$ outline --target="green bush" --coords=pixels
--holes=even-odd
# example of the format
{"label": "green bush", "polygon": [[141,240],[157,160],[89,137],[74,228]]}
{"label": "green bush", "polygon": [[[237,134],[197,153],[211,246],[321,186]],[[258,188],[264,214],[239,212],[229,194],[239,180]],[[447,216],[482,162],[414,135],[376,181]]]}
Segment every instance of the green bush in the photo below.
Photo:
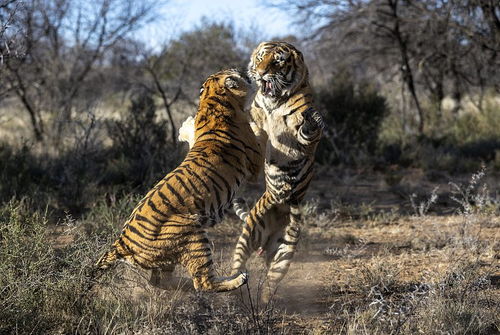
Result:
{"label": "green bush", "polygon": [[316,99],[318,106],[322,112],[327,126],[325,137],[320,143],[317,153],[317,160],[322,163],[343,163],[352,164],[360,161],[361,157],[374,154],[377,147],[379,129],[383,119],[389,112],[386,101],[369,83],[354,84],[346,72],[332,79],[329,85],[321,88],[316,95]]}

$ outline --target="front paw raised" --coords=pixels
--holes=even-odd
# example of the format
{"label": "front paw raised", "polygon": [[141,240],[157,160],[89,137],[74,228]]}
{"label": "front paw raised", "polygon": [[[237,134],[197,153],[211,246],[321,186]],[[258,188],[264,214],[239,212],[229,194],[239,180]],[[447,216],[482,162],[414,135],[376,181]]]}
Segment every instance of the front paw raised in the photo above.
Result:
{"label": "front paw raised", "polygon": [[311,107],[302,113],[302,116],[304,120],[304,122],[301,127],[302,131],[306,134],[310,134],[316,131],[321,130],[325,128],[325,125],[323,120],[320,114],[313,108]]}

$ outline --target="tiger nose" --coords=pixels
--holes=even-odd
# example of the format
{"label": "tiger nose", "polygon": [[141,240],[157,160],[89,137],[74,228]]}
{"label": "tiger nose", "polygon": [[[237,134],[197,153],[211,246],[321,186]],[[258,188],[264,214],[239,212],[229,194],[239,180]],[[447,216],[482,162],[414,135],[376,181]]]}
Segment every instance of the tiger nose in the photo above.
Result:
{"label": "tiger nose", "polygon": [[268,70],[264,68],[259,68],[261,69],[257,69],[257,73],[262,77],[268,72]]}

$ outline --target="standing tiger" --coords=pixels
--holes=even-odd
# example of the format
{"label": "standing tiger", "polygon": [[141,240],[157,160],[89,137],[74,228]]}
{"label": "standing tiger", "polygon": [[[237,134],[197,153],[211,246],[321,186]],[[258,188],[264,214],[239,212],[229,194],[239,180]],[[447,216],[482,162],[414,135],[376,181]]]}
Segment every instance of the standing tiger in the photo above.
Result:
{"label": "standing tiger", "polygon": [[253,51],[248,68],[249,76],[256,82],[258,90],[251,108],[251,117],[256,124],[267,136],[264,172],[265,170],[266,190],[247,215],[242,233],[237,243],[233,256],[232,275],[244,270],[247,259],[255,251],[264,252],[268,267],[267,282],[262,298],[266,302],[288,270],[292,258],[295,252],[300,233],[300,215],[299,204],[303,199],[313,175],[313,165],[316,148],[321,136],[324,125],[320,114],[314,109],[312,92],[308,80],[308,71],[301,53],[291,44],[284,42],[263,42]]}
{"label": "standing tiger", "polygon": [[194,121],[195,132],[193,145],[183,162],[173,171],[167,174],[139,203],[125,224],[120,236],[113,244],[111,249],[95,264],[101,269],[107,268],[117,260],[122,259],[146,269],[152,269],[151,283],[157,281],[159,276],[172,273],[176,263],[182,264],[192,276],[195,289],[203,291],[215,291],[220,292],[236,289],[245,283],[247,279],[246,273],[236,273],[228,278],[220,278],[215,276],[209,241],[204,230],[205,227],[221,220],[223,214],[242,182],[257,175],[262,164],[262,156],[255,136],[249,125],[249,118],[244,109],[250,86],[250,80],[245,75],[234,70],[225,70],[210,76],[202,86],[198,112]]}

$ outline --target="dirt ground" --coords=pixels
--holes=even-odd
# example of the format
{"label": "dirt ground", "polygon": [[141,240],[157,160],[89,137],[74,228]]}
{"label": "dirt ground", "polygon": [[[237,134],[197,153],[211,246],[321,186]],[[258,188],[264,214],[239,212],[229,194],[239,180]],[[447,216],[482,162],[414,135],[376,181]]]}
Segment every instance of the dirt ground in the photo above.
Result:
{"label": "dirt ground", "polygon": [[[494,289],[491,294],[500,297],[500,218],[497,213],[464,215],[459,213],[460,206],[452,197],[459,198],[454,184],[465,190],[472,176],[451,177],[445,173],[435,172],[426,172],[416,169],[402,171],[393,171],[377,174],[354,171],[340,173],[330,170],[320,170],[309,191],[308,200],[315,208],[311,211],[306,210],[303,234],[299,250],[295,257],[288,273],[276,296],[276,306],[287,313],[286,322],[293,325],[297,332],[328,332],[333,329],[339,330],[335,315],[352,300],[360,298],[362,287],[371,281],[362,274],[368,271],[375,272],[386,266],[388,276],[395,275],[395,280],[400,287],[412,287],[424,282],[437,282],[462,262],[475,262],[490,280]],[[489,196],[497,206],[500,199],[500,178],[495,175],[486,175],[479,183],[487,186]],[[256,256],[250,264],[250,284],[255,286],[262,274],[263,261]],[[429,201],[434,189],[437,197],[424,215],[418,215],[418,205]],[[459,240],[471,240],[470,244],[458,248]],[[223,226],[218,228],[219,234],[233,230]],[[226,249],[231,255],[231,239],[227,239]],[[488,247],[472,250],[481,244]]]}
{"label": "dirt ground", "polygon": [[[366,174],[362,171],[339,173],[326,170],[319,172],[311,187],[304,210],[304,226],[298,251],[289,270],[273,301],[273,306],[281,316],[279,328],[285,333],[346,333],[344,326],[350,322],[346,314],[372,306],[378,302],[370,293],[374,287],[386,287],[385,294],[392,297],[412,292],[422,285],[443,282],[450,273],[462,264],[474,264],[474,271],[489,281],[488,298],[500,303],[500,218],[498,214],[500,187],[498,176],[492,175],[483,178],[480,184],[488,187],[488,202],[471,207],[470,213],[460,213],[459,198],[451,182],[466,190],[470,176],[450,177],[444,174],[426,173],[418,170],[396,171],[393,176],[386,173]],[[214,245],[215,262],[223,275],[229,269],[232,252],[241,226],[232,213],[208,234]],[[265,272],[262,257],[254,256],[249,263],[249,287],[255,303],[259,284]],[[193,295],[193,288],[184,270],[176,269],[176,276],[183,277],[181,290]],[[62,233],[54,233],[54,243],[60,246],[70,242],[70,238]],[[244,300],[248,304],[248,287],[220,296],[247,296]],[[437,196],[423,213],[419,213],[419,205],[430,201],[434,189]],[[138,299],[146,293],[140,287],[130,287]],[[255,198],[260,191],[249,186],[245,192]],[[489,334],[499,334],[499,324],[491,326]],[[174,283],[170,294],[177,294],[179,283]],[[482,190],[478,183],[474,193]]]}

